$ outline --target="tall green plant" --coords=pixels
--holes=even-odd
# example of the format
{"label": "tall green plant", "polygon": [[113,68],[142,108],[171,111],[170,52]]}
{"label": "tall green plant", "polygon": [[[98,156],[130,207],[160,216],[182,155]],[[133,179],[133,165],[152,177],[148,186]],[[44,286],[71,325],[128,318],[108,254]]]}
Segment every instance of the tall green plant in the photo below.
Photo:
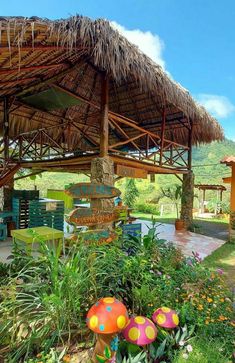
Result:
{"label": "tall green plant", "polygon": [[174,205],[176,209],[177,217],[178,220],[179,218],[179,209],[180,203],[182,196],[182,186],[177,184],[173,185],[175,186],[165,188],[161,188],[161,198],[165,197],[171,200]]}
{"label": "tall green plant", "polygon": [[130,208],[132,208],[134,205],[136,200],[139,195],[139,192],[136,186],[135,180],[127,177],[125,185],[124,199],[124,203]]}

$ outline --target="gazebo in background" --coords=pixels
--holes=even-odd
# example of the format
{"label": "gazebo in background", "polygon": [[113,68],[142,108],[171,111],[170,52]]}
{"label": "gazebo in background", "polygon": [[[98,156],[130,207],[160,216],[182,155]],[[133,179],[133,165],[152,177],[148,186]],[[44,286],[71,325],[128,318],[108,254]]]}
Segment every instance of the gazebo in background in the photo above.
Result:
{"label": "gazebo in background", "polygon": [[[217,214],[222,213],[222,209],[221,205],[223,198],[223,192],[226,191],[226,187],[222,185],[204,184],[195,184],[195,188],[202,192],[202,194],[200,198],[199,196],[200,206],[199,213],[201,214],[205,213],[206,192],[207,191],[216,191],[216,199],[215,214]],[[219,205],[219,209],[218,207]]]}
{"label": "gazebo in background", "polygon": [[231,177],[226,178],[222,178],[225,183],[230,183],[231,185],[230,207],[230,239],[231,241],[235,241],[235,156],[228,156],[221,160],[221,163],[225,164],[230,167],[231,167],[231,171],[232,173]]}
{"label": "gazebo in background", "polygon": [[[108,21],[100,19],[94,20],[80,16],[75,16],[68,19],[56,21],[38,18],[8,17],[1,17],[0,62],[0,88],[1,148],[0,183],[3,208],[8,208],[5,195],[12,185],[15,173],[21,168],[31,169],[30,173],[35,174],[41,171],[62,171],[89,174],[92,182],[98,182],[113,186],[114,176],[145,177],[152,174],[183,174],[183,188],[185,196],[182,200],[182,217],[189,224],[192,219],[193,189],[192,158],[192,146],[223,139],[223,132],[218,122],[207,113],[204,108],[195,103],[189,92],[175,82],[156,64],[115,30]],[[95,208],[108,209],[113,207],[107,200],[90,201]]]}

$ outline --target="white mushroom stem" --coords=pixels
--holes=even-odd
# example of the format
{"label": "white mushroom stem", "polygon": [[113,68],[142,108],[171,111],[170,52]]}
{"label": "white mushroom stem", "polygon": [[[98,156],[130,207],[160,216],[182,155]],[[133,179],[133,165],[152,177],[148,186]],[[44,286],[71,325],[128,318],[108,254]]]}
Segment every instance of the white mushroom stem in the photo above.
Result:
{"label": "white mushroom stem", "polygon": [[97,334],[97,339],[95,347],[93,353],[92,357],[92,361],[95,363],[99,362],[98,361],[96,358],[97,355],[104,356],[104,351],[106,346],[108,346],[110,350],[112,355],[111,356],[112,358],[115,354],[116,353],[112,351],[110,346],[111,342],[113,339],[117,334],[115,333],[111,334]]}

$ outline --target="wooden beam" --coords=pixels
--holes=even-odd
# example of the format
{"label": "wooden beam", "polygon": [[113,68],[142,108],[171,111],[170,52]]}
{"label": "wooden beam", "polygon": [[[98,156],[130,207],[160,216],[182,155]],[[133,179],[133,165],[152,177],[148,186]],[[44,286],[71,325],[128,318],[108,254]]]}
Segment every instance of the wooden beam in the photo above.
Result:
{"label": "wooden beam", "polygon": [[130,138],[124,141],[120,142],[119,142],[115,144],[110,145],[109,148],[116,148],[116,147],[124,145],[132,142],[133,141],[138,139],[146,135],[146,133],[142,133],[142,134],[136,136],[132,138]]}
{"label": "wooden beam", "polygon": [[4,161],[6,164],[9,158],[9,101],[7,97],[5,97],[4,100],[4,111],[3,118],[4,116],[3,125],[3,135],[4,153]]}
{"label": "wooden beam", "polygon": [[37,83],[28,87],[21,91],[16,92],[15,91],[14,96],[19,97],[24,95],[32,91],[33,89],[34,93],[36,89],[46,84],[50,84],[60,78],[64,76],[78,68],[80,64],[81,63],[85,60],[83,58],[82,60],[74,65],[68,64],[66,64],[66,68],[51,77],[41,80]]}
{"label": "wooden beam", "polygon": [[11,50],[17,50],[17,54],[20,51],[34,52],[39,51],[52,51],[50,50],[60,51],[67,50],[68,52],[68,47],[64,46],[51,46],[35,45],[36,44],[29,46],[17,46],[11,45],[10,49],[9,47],[0,46],[0,53],[4,52],[8,52],[11,53]]}
{"label": "wooden beam", "polygon": [[188,169],[191,170],[192,170],[192,148],[193,132],[193,123],[191,119],[189,119],[189,124],[190,122],[191,128],[189,129],[188,136],[188,149],[189,147],[188,152]]}
{"label": "wooden beam", "polygon": [[80,95],[78,95],[73,92],[72,92],[64,87],[62,87],[54,83],[51,84],[52,87],[57,89],[63,92],[72,97],[90,105],[95,108],[100,110],[100,106],[96,104],[91,101],[90,101],[84,97]]}
{"label": "wooden beam", "polygon": [[20,165],[18,164],[14,166],[5,173],[0,179],[0,187],[2,187],[8,183],[11,179],[13,179],[14,174],[20,169]]}
{"label": "wooden beam", "polygon": [[100,115],[101,119],[100,126],[100,157],[104,157],[108,155],[108,150],[109,144],[108,146],[109,130],[108,110],[109,96],[109,79],[108,77],[105,73],[101,75],[101,105],[100,109],[101,113]]}
{"label": "wooden beam", "polygon": [[160,148],[160,152],[159,165],[162,166],[163,157],[164,141],[165,132],[166,120],[166,113],[165,106],[162,113],[162,118],[161,131],[161,135]]}
{"label": "wooden beam", "polygon": [[230,184],[232,180],[232,177],[224,177],[223,179],[223,183],[227,183]]}
{"label": "wooden beam", "polygon": [[172,169],[165,167],[156,166],[156,165],[141,161],[135,160],[132,159],[114,155],[110,155],[110,157],[114,162],[116,164],[124,165],[136,168],[141,168],[148,171],[148,173],[163,174],[186,174],[189,172],[186,170],[176,169]]}
{"label": "wooden beam", "polygon": [[25,175],[14,178],[14,181],[23,179],[29,177],[37,175],[46,171],[42,170],[41,170],[39,171],[30,173],[30,174]]}
{"label": "wooden beam", "polygon": [[34,71],[36,70],[56,68],[68,65],[65,63],[58,63],[60,64],[44,65],[39,65],[27,67],[21,67],[5,69],[0,69],[0,75],[6,75],[11,74],[17,72],[18,74],[22,72]]}

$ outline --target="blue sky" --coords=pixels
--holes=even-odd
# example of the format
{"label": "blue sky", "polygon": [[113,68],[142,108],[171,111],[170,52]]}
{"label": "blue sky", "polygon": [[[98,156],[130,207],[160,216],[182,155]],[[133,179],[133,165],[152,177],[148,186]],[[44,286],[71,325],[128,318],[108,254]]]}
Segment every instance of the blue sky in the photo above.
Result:
{"label": "blue sky", "polygon": [[102,17],[111,20],[120,31],[156,61],[161,64],[172,77],[190,91],[193,96],[203,104],[217,118],[224,128],[226,136],[231,139],[235,140],[235,29],[234,25],[235,13],[235,0],[116,0],[41,0],[37,2],[30,0],[13,0],[5,1],[1,0],[1,16],[17,15],[46,17],[52,19],[67,17],[76,14],[86,15],[93,18]]}

